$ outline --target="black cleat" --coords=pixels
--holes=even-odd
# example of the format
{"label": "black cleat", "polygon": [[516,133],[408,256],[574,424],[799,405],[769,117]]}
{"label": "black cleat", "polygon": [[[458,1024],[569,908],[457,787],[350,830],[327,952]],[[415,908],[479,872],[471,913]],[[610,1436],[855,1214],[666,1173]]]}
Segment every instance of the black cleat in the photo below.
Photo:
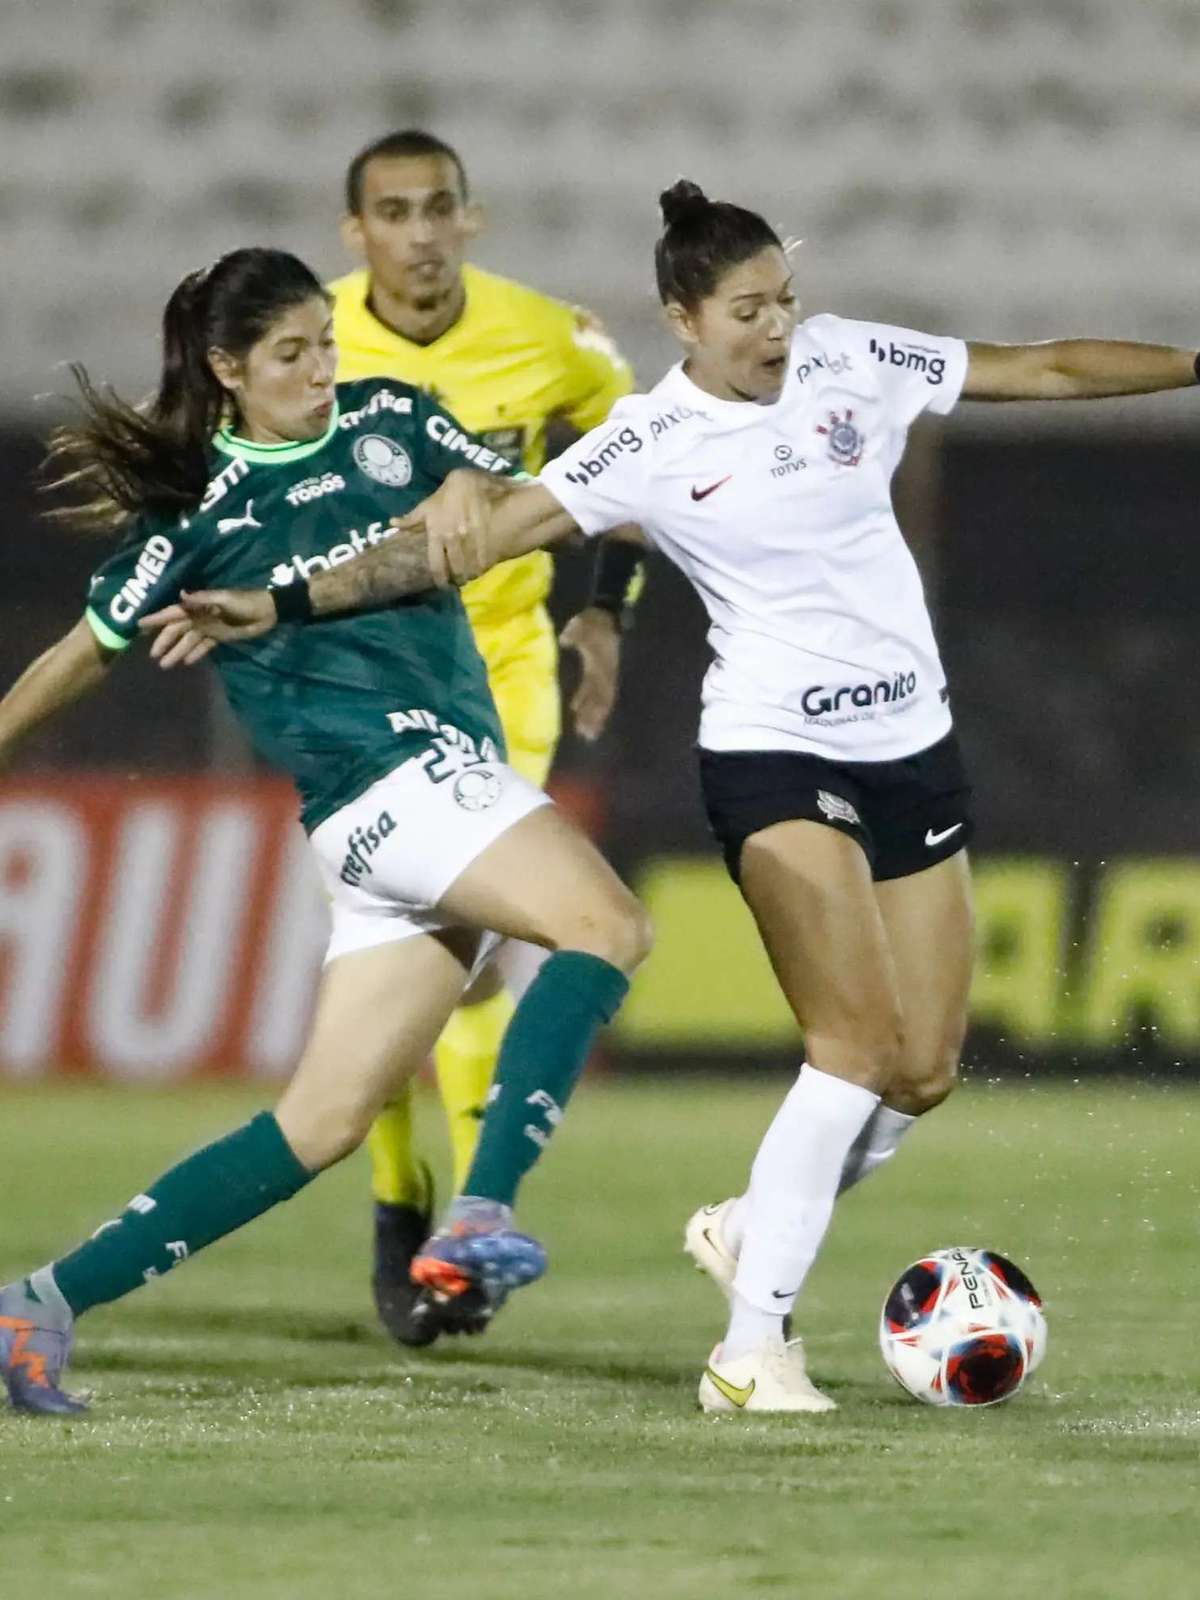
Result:
{"label": "black cleat", "polygon": [[372,1288],[375,1306],[381,1322],[394,1339],[407,1347],[418,1348],[431,1344],[442,1330],[441,1320],[431,1316],[422,1290],[410,1280],[411,1263],[430,1232],[432,1209],[432,1186],[430,1182],[427,1206],[397,1205],[376,1201],[375,1206]]}

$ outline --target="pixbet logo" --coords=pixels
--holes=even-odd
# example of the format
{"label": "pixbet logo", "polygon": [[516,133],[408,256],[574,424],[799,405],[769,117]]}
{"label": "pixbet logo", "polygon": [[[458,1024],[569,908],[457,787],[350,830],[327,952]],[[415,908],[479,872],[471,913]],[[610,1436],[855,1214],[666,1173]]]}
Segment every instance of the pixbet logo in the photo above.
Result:
{"label": "pixbet logo", "polygon": [[327,571],[332,567],[350,560],[367,549],[392,536],[395,530],[385,523],[377,521],[368,525],[365,536],[356,529],[350,530],[345,537],[345,541],[331,547],[327,553],[317,553],[307,557],[295,553],[287,563],[279,563],[271,570],[270,587],[281,587],[292,583],[298,576],[307,581],[316,571]]}
{"label": "pixbet logo", "polygon": [[891,704],[907,699],[917,690],[917,675],[913,672],[904,673],[898,672],[892,678],[835,687],[820,685],[811,687],[804,692],[801,704],[806,717],[815,718],[839,711],[847,704],[856,708],[870,707],[879,704]]}
{"label": "pixbet logo", "polygon": [[797,381],[802,385],[814,373],[821,371],[837,376],[851,369],[852,363],[850,355],[844,351],[838,356],[813,355],[800,363],[796,370]]}
{"label": "pixbet logo", "polygon": [[895,368],[922,374],[929,385],[936,386],[943,382],[945,371],[945,356],[939,355],[933,347],[891,342],[883,343],[872,337],[869,346],[870,351],[880,363]]}

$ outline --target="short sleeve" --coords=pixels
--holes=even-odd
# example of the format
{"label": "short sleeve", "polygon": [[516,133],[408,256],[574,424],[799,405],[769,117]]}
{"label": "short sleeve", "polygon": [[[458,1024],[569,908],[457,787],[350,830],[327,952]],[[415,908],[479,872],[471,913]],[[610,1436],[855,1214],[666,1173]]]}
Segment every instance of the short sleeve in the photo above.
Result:
{"label": "short sleeve", "polygon": [[141,618],[176,601],[183,587],[196,584],[208,547],[208,533],[184,515],[175,522],[152,525],[140,521],[120,547],[92,573],[84,616],[98,641],[110,650],[123,650],[136,639]]}
{"label": "short sleeve", "polygon": [[585,432],[605,422],[615,404],[633,389],[633,371],[599,320],[590,313],[573,307],[568,340],[565,345],[564,360],[567,391],[559,412],[577,430]]}
{"label": "short sleeve", "polygon": [[633,400],[619,402],[605,424],[590,431],[542,469],[539,478],[587,535],[598,534],[627,522],[647,522],[647,486],[649,480],[647,434],[642,424],[641,409]]}
{"label": "short sleeve", "polygon": [[417,397],[414,409],[414,418],[418,432],[423,464],[429,475],[441,481],[453,470],[469,467],[501,476],[521,477],[526,476],[503,455],[491,448],[478,436],[463,428],[454,416],[443,408],[430,396],[422,394]]}
{"label": "short sleeve", "polygon": [[968,359],[967,344],[960,339],[929,334],[896,326],[853,321],[839,325],[858,343],[866,365],[876,372],[883,394],[895,419],[906,427],[925,410],[942,416],[949,413],[958,401],[966,379]]}

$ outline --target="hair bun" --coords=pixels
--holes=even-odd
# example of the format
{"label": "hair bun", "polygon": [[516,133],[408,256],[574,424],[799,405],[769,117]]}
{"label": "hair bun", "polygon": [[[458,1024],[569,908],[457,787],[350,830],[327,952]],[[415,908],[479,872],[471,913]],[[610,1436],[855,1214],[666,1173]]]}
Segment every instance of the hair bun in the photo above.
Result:
{"label": "hair bun", "polygon": [[659,201],[664,225],[668,227],[697,215],[707,209],[712,203],[698,185],[686,179],[679,179],[669,188],[660,194]]}

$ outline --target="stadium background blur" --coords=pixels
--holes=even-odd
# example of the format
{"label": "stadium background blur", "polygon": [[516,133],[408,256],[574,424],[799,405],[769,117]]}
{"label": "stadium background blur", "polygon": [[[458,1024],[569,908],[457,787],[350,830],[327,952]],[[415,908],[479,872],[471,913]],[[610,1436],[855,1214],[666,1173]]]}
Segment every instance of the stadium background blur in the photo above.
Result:
{"label": "stadium background blur", "polygon": [[[0,679],[6,682],[78,617],[95,549],[40,525],[30,477],[72,358],[133,394],[151,384],[160,306],[182,273],[247,242],[288,246],[331,277],[348,265],[337,238],[343,168],[359,145],[392,127],[424,126],[458,146],[490,221],[474,259],[598,312],[649,386],[674,357],[652,290],[657,191],[683,172],[804,240],[796,259],[804,307],[1000,341],[1077,334],[1200,344],[1195,288],[1200,242],[1200,176],[1184,152],[1200,125],[1200,10],[1176,0],[867,0],[821,9],[780,0],[505,1],[317,0],[12,0],[0,10],[0,219],[6,242],[0,326],[0,469],[4,530]],[[981,956],[967,1067],[978,1074],[1123,1071],[1173,1077],[1200,1071],[1200,724],[1195,691],[1199,394],[1145,401],[969,408],[917,435],[898,488],[903,520],[927,575],[978,798]],[[92,1071],[123,1080],[174,1081],[204,1070],[279,1077],[295,1057],[322,938],[322,915],[280,789],[259,775],[203,672],[162,679],[141,659],[30,745],[0,785],[0,1078]],[[565,739],[553,783],[652,907],[660,942],[604,1052],[612,1069],[768,1066],[796,1060],[796,1039],[702,821],[691,748],[705,654],[700,608],[677,575],[657,559],[626,652],[622,697],[610,732],[596,748]],[[553,603],[561,619],[580,601],[589,557],[567,552]]]}

